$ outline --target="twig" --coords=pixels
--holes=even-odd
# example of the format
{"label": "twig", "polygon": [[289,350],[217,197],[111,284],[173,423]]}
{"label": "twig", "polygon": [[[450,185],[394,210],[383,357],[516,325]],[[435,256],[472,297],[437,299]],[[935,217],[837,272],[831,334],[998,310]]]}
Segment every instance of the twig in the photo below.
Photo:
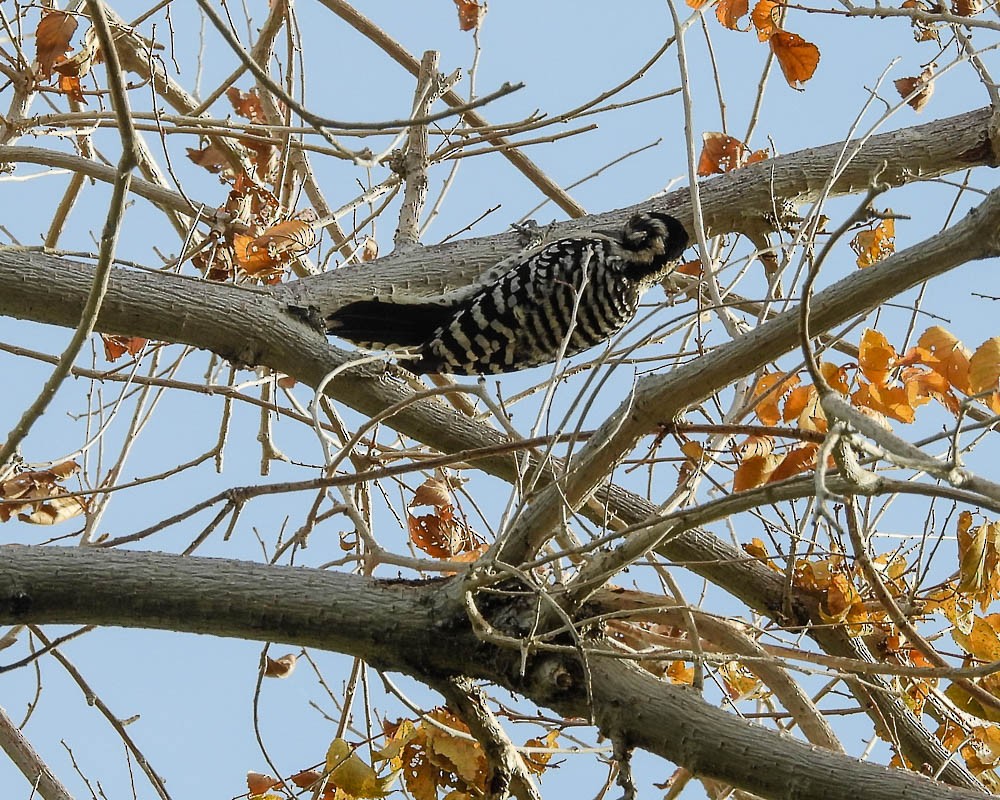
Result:
{"label": "twig", "polygon": [[122,140],[122,152],[117,168],[106,221],[101,238],[99,257],[90,291],[79,324],[55,369],[34,401],[8,435],[0,451],[0,466],[9,461],[34,424],[42,415],[71,369],[73,362],[93,330],[110,279],[111,269],[132,176],[131,171],[136,165],[135,133],[132,128],[124,82],[112,37],[100,0],[86,0],[102,49],[105,53],[108,80]]}

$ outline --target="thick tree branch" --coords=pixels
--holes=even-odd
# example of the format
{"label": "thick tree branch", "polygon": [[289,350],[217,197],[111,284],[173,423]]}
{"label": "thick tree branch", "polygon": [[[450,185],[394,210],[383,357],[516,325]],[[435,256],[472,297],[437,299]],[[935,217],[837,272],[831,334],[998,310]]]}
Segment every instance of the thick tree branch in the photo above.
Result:
{"label": "thick tree branch", "polygon": [[[276,294],[293,304],[332,309],[344,303],[373,296],[390,297],[397,292],[431,295],[467,285],[482,272],[518,250],[517,234],[509,232],[389,255],[362,265],[355,265],[276,288]],[[989,141],[990,109],[981,109],[948,118],[871,137],[857,156],[847,165],[833,186],[830,197],[866,191],[875,173],[881,182],[894,186],[929,179],[977,166],[996,166]],[[783,199],[802,205],[816,200],[846,146],[841,141],[769,159],[704,181],[701,185],[701,201],[708,235],[747,230],[760,230],[763,219]],[[686,187],[649,202],[553,224],[552,238],[591,228],[619,226],[638,210],[670,212],[693,231],[689,192]]]}
{"label": "thick tree branch", "polygon": [[863,762],[803,743],[749,723],[709,705],[690,690],[664,683],[620,660],[591,653],[589,676],[594,706],[589,708],[583,675],[575,655],[563,659],[551,654],[530,659],[522,677],[520,651],[498,649],[477,640],[450,581],[378,581],[367,577],[253,563],[149,553],[7,546],[0,548],[0,623],[79,623],[149,628],[282,642],[337,651],[360,657],[383,669],[404,672],[426,682],[461,674],[490,680],[567,715],[593,716],[603,733],[667,758],[695,772],[767,797],[827,800],[936,800],[947,798],[978,800],[979,792],[949,788],[919,775]]}

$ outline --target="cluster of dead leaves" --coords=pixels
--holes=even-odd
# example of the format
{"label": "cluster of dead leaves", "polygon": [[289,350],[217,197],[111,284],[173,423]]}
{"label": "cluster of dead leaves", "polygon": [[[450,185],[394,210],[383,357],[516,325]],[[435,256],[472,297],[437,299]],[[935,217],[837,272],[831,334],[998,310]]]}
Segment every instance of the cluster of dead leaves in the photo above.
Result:
{"label": "cluster of dead leaves", "polygon": [[[262,128],[260,137],[251,133],[227,141],[235,141],[243,150],[256,178],[263,182],[272,182],[277,175],[279,165],[279,151],[275,144],[266,138]],[[200,149],[186,148],[189,160],[214,174],[218,174],[225,180],[232,182],[246,166],[240,163],[234,163],[232,155],[210,138]],[[266,125],[268,120],[259,96],[254,89],[244,92],[235,87],[229,87],[225,94],[237,116],[241,117],[256,125]]]}
{"label": "cluster of dead leaves", "polygon": [[[427,715],[439,725],[425,720],[403,720],[383,725],[388,740],[380,753],[400,766],[406,791],[416,800],[437,800],[439,791],[444,791],[450,800],[469,800],[486,795],[487,761],[479,743],[468,737],[469,729],[462,721],[443,708],[436,708]],[[523,754],[523,759],[529,771],[539,776],[549,767],[552,753],[537,752]],[[559,733],[553,729],[542,739],[533,738],[525,742],[525,747],[551,749],[555,748]]]}
{"label": "cluster of dead leaves", "polygon": [[[916,42],[931,41],[940,44],[940,29],[942,22],[914,16],[910,19],[914,37]],[[952,0],[950,7],[951,13],[957,16],[970,17],[982,13],[986,6],[983,0]],[[932,15],[941,14],[945,9],[945,4],[938,0],[904,0],[901,8]]]}
{"label": "cluster of dead leaves", "polygon": [[45,470],[22,471],[0,481],[0,522],[5,522],[15,517],[22,522],[47,525],[55,524],[82,514],[88,509],[84,498],[73,496],[67,497],[68,491],[61,483],[78,472],[80,468],[75,461],[64,461]]}
{"label": "cluster of dead leaves", "polygon": [[[434,558],[449,559],[461,561],[473,561],[485,552],[485,544],[463,520],[457,518],[450,490],[446,482],[438,478],[428,478],[415,492],[408,506],[407,519],[410,539],[416,547]],[[417,507],[429,507],[433,510],[426,514],[416,515],[411,510]]]}
{"label": "cluster of dead leaves", "polygon": [[[1000,414],[1000,394],[997,390],[1000,377],[1000,336],[989,339],[973,352],[942,326],[932,326],[922,333],[915,347],[900,355],[883,334],[873,329],[865,330],[860,340],[858,363],[840,366],[827,362],[820,363],[821,370],[828,385],[845,397],[857,408],[888,426],[888,418],[903,423],[914,423],[918,407],[936,401],[956,415],[961,407],[958,395],[980,395],[991,410]],[[762,424],[768,426],[791,423],[798,431],[813,435],[826,433],[827,425],[815,385],[801,383],[799,376],[769,372],[759,378],[753,392],[758,399],[753,412]],[[815,467],[819,444],[813,441],[803,443],[786,452],[778,452],[775,438],[770,436],[749,436],[734,449],[739,463],[734,476],[734,491],[741,491],[784,479]],[[699,444],[688,442],[682,449],[687,459],[681,474],[697,466],[702,455]]]}
{"label": "cluster of dead leaves", "polygon": [[59,10],[44,12],[35,32],[36,56],[39,78],[47,80],[55,75],[59,91],[81,104],[86,103],[81,86],[81,78],[88,74],[93,65],[101,63],[102,57],[93,27],[89,28],[84,37],[84,42],[76,53],[69,57],[65,55],[70,49],[70,42],[78,26],[76,16]]}
{"label": "cluster of dead leaves", "polygon": [[[381,798],[387,795],[398,778],[400,769],[391,767],[382,775],[359,756],[355,748],[343,739],[339,738],[330,743],[322,769],[311,769],[302,771],[290,777],[288,781],[301,789],[312,792],[322,800],[352,800],[356,798]],[[247,775],[248,795],[255,800],[281,800],[285,795],[278,795],[276,791],[287,790],[286,783],[271,776],[250,771]],[[380,767],[385,767],[389,759],[380,759]]]}
{"label": "cluster of dead leaves", "polygon": [[[436,708],[426,714],[429,719],[386,721],[383,726],[385,744],[373,752],[372,764],[368,764],[350,744],[342,739],[335,739],[329,747],[322,769],[304,770],[289,778],[289,782],[302,789],[316,793],[323,800],[347,800],[385,797],[400,777],[409,795],[416,800],[437,800],[439,791],[447,791],[448,800],[472,800],[486,795],[487,760],[480,744],[470,736],[468,726],[444,708]],[[246,777],[251,800],[281,800],[275,792],[286,788],[285,783],[271,776],[252,772]],[[530,772],[540,774],[550,767],[551,752],[524,753],[523,759]],[[543,739],[529,739],[524,747],[555,749],[559,733],[553,730]]]}
{"label": "cluster of dead leaves", "polygon": [[[793,89],[803,90],[803,84],[813,76],[820,60],[820,51],[816,45],[805,40],[798,34],[785,30],[782,24],[786,6],[774,0],[758,0],[751,13],[748,0],[719,0],[716,6],[716,16],[721,25],[731,30],[746,31],[750,28],[740,28],[740,20],[749,13],[751,23],[761,42],[767,42],[780,67],[787,82]],[[705,5],[710,0],[686,0],[689,6],[696,9]]]}
{"label": "cluster of dead leaves", "polygon": [[[231,186],[227,200],[220,210],[226,213],[229,222],[224,233],[214,232],[206,246],[192,258],[192,263],[202,271],[209,280],[225,281],[246,277],[268,284],[280,282],[289,263],[309,252],[316,244],[315,213],[310,209],[291,216],[286,213],[278,199],[264,184],[274,181],[279,167],[279,150],[270,142],[248,135],[235,139],[240,155],[238,157],[210,139],[201,149],[187,148],[189,160],[212,173]],[[268,121],[259,97],[254,90],[245,93],[231,86],[225,94],[236,114],[255,124],[262,124]]]}
{"label": "cluster of dead leaves", "polygon": [[[205,248],[192,257],[192,263],[204,273],[208,280],[227,281],[245,277],[267,284],[280,282],[289,263],[307,252],[316,244],[315,213],[308,209],[290,218],[283,218],[279,201],[271,192],[243,173],[237,177],[227,199],[221,210],[228,214],[231,222],[224,233],[214,233]],[[237,226],[247,232],[236,232]]]}

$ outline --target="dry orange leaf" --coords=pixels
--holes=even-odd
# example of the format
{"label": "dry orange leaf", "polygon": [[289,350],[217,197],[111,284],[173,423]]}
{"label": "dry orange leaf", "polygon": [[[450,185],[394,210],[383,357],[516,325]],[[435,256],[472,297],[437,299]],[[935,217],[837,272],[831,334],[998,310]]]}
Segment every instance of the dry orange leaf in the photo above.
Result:
{"label": "dry orange leaf", "polygon": [[414,491],[414,496],[407,506],[411,507],[424,505],[444,508],[451,505],[451,495],[446,482],[436,478],[428,478]]}
{"label": "dry orange leaf", "polygon": [[749,555],[762,563],[774,571],[782,572],[781,568],[771,560],[767,552],[764,542],[759,537],[754,537],[750,543],[741,545],[742,549]]}
{"label": "dry orange leaf", "polygon": [[814,386],[810,385],[798,386],[789,393],[784,406],[782,416],[783,422],[789,422],[799,417],[809,403],[817,394]]}
{"label": "dry orange leaf", "polygon": [[718,670],[726,687],[727,692],[732,699],[741,700],[766,697],[771,693],[763,685],[759,678],[746,667],[735,661],[725,662]]}
{"label": "dry orange leaf", "polygon": [[197,165],[202,167],[214,174],[218,174],[224,171],[231,172],[232,171],[226,156],[220,148],[213,144],[209,144],[200,149],[190,148],[186,148],[187,155],[190,160]]}
{"label": "dry orange leaf", "polygon": [[674,684],[687,685],[692,685],[694,678],[694,670],[693,666],[688,667],[686,663],[682,660],[676,660],[671,662],[665,672],[665,676]]}
{"label": "dry orange leaf", "polygon": [[744,459],[749,457],[770,455],[774,449],[774,438],[770,436],[758,436],[754,435],[748,437],[740,446],[738,450],[740,457]]}
{"label": "dry orange leaf", "polygon": [[895,252],[894,233],[894,219],[886,219],[881,221],[873,228],[859,231],[850,243],[857,256],[857,267],[866,268],[883,259]]}
{"label": "dry orange leaf", "polygon": [[57,59],[65,54],[70,48],[70,41],[77,28],[78,23],[76,17],[63,11],[50,11],[43,15],[35,31],[36,49],[36,59],[39,64],[39,71],[41,78],[46,79],[51,77],[54,65]]}
{"label": "dry orange leaf", "polygon": [[280,272],[284,265],[294,258],[307,252],[316,242],[315,230],[310,223],[300,219],[291,219],[272,226],[256,237],[239,234],[234,234],[234,251],[237,263],[245,272],[268,282],[273,282],[280,277]]}
{"label": "dry orange leaf", "polygon": [[739,20],[748,13],[749,7],[748,0],[720,0],[716,8],[716,15],[719,22],[725,27],[732,30],[740,30],[738,23]]}
{"label": "dry orange leaf", "polygon": [[52,64],[52,68],[58,75],[58,85],[60,91],[76,101],[85,104],[86,100],[83,95],[80,80],[84,75],[88,74],[93,65],[102,61],[99,45],[94,28],[89,28],[85,36],[83,44],[77,52],[68,58],[60,54],[56,56]]}
{"label": "dry orange leaf", "polygon": [[267,118],[255,89],[244,92],[235,87],[231,87],[225,92],[235,112],[242,117],[256,123],[267,123]]}
{"label": "dry orange leaf", "polygon": [[361,260],[364,262],[375,260],[378,256],[379,249],[377,241],[371,237],[366,237],[364,244],[361,251]]}
{"label": "dry orange leaf", "polygon": [[867,329],[863,332],[859,346],[859,367],[866,378],[874,384],[885,385],[888,381],[890,373],[897,359],[897,354],[894,348],[883,334],[873,329]]}
{"label": "dry orange leaf", "polygon": [[817,46],[807,41],[797,34],[782,30],[776,30],[771,35],[768,41],[786,80],[790,87],[797,90],[803,90],[802,85],[813,76],[820,60],[820,52]]}
{"label": "dry orange leaf", "polygon": [[821,362],[820,369],[828,385],[836,391],[845,396],[849,393],[850,389],[847,370],[845,367],[836,365],[829,362]]}
{"label": "dry orange leaf", "polygon": [[693,441],[686,441],[681,443],[680,450],[687,457],[680,467],[679,478],[679,482],[683,482],[688,479],[705,457],[705,453],[704,449],[700,443]]}
{"label": "dry orange leaf", "polygon": [[920,112],[928,103],[934,91],[934,71],[935,65],[931,64],[922,71],[919,76],[905,77],[894,80],[894,86],[900,95],[915,112]]}
{"label": "dry orange leaf", "polygon": [[906,389],[902,387],[890,387],[863,383],[851,397],[852,404],[857,407],[866,408],[905,423],[912,423],[915,418],[915,413],[913,408],[910,404]]}
{"label": "dry orange leaf", "polygon": [[738,492],[758,487],[766,483],[779,462],[781,458],[774,453],[762,456],[752,456],[743,460],[734,474],[733,491]]}
{"label": "dry orange leaf", "polygon": [[819,445],[807,444],[790,451],[772,472],[767,481],[769,483],[780,481],[815,467]]}
{"label": "dry orange leaf", "polygon": [[130,337],[115,335],[102,334],[102,338],[104,346],[106,359],[111,362],[113,362],[126,353],[133,356],[141,352],[148,342],[147,339],[139,337]]}
{"label": "dry orange leaf", "polygon": [[746,146],[737,139],[720,132],[704,132],[703,137],[703,148],[699,157],[698,174],[700,176],[723,173],[739,166]]}
{"label": "dry orange leaf", "polygon": [[264,669],[264,677],[275,678],[286,678],[290,676],[295,668],[297,660],[297,655],[293,653],[288,653],[276,659],[267,657]]}
{"label": "dry orange leaf", "polygon": [[780,30],[778,22],[781,10],[783,6],[773,0],[759,0],[751,13],[751,21],[758,33],[759,41],[768,41],[774,33]]}
{"label": "dry orange leaf", "polygon": [[957,414],[959,410],[959,402],[952,392],[946,378],[938,373],[916,368],[904,368],[900,376],[905,389],[909,405],[915,408],[928,403],[932,399],[936,399],[950,411]]}
{"label": "dry orange leaf", "polygon": [[782,398],[800,383],[798,376],[794,375],[788,376],[782,373],[769,373],[761,376],[753,390],[754,396],[763,396],[755,408],[755,414],[764,425],[776,425],[781,418],[778,405]]}
{"label": "dry orange leaf", "polygon": [[953,13],[959,16],[973,16],[983,12],[985,5],[983,0],[953,0],[952,4],[952,9]]}
{"label": "dry orange leaf", "polygon": [[969,365],[969,383],[971,392],[975,394],[986,391],[997,391],[1000,378],[1000,337],[994,337],[983,343],[970,358]]}
{"label": "dry orange leaf", "polygon": [[458,12],[460,27],[461,31],[470,31],[478,28],[481,24],[486,12],[485,4],[481,5],[477,0],[454,0]]}
{"label": "dry orange leaf", "polygon": [[246,779],[250,796],[258,796],[263,794],[273,788],[280,788],[282,785],[281,781],[269,775],[248,771]]}
{"label": "dry orange leaf", "polygon": [[964,651],[970,655],[987,662],[1000,660],[1000,614],[991,614],[984,617],[976,617],[971,630],[967,635],[957,630],[952,630],[952,636],[955,641]]}
{"label": "dry orange leaf", "polygon": [[920,360],[931,369],[943,376],[952,387],[966,394],[973,393],[970,387],[969,377],[970,351],[952,334],[941,326],[931,326],[918,339],[918,347],[928,351],[931,357],[924,357]]}
{"label": "dry orange leaf", "polygon": [[761,150],[750,152],[748,147],[738,139],[720,132],[704,132],[703,137],[703,148],[699,157],[698,176],[705,176],[723,173],[768,158],[769,154],[767,150]]}
{"label": "dry orange leaf", "polygon": [[[522,755],[525,765],[532,774],[541,775],[546,769],[553,754],[534,752],[530,753],[526,752]],[[548,732],[544,739],[532,738],[525,742],[525,747],[554,749],[557,743],[559,734],[559,730],[553,730]]]}

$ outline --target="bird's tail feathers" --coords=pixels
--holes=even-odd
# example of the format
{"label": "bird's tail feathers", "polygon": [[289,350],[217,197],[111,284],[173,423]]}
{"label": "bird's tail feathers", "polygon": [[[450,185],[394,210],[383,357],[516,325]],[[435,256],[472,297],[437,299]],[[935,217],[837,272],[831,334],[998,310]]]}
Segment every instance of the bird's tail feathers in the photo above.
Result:
{"label": "bird's tail feathers", "polygon": [[454,314],[454,305],[434,303],[386,303],[376,299],[348,303],[326,317],[327,332],[340,338],[361,344],[385,347],[416,347],[428,340],[438,327],[448,322]]}

